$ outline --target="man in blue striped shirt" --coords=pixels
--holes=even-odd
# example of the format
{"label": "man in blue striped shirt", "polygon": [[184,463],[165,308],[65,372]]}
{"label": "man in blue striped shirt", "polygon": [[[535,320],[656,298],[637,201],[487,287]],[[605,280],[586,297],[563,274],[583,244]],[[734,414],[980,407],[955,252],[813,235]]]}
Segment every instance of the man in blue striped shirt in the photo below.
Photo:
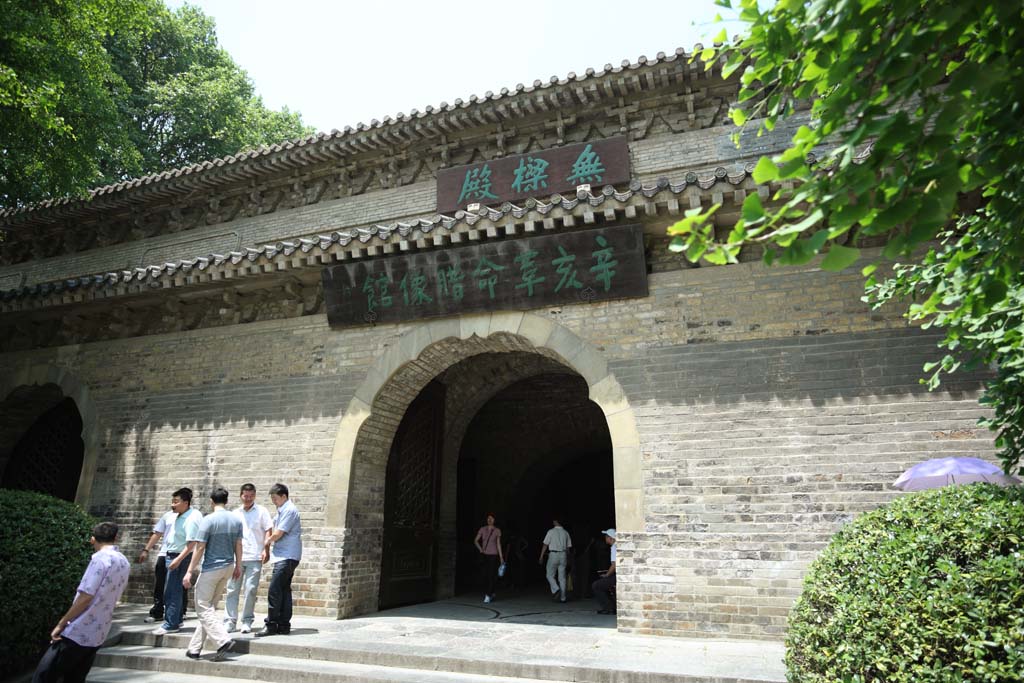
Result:
{"label": "man in blue striped shirt", "polygon": [[270,488],[270,496],[278,511],[271,534],[264,545],[269,552],[273,568],[272,576],[268,592],[268,615],[265,621],[265,627],[255,635],[260,637],[278,634],[285,635],[291,632],[292,598],[291,584],[295,569],[299,563],[302,554],[301,523],[299,512],[290,500],[287,486],[278,482]]}

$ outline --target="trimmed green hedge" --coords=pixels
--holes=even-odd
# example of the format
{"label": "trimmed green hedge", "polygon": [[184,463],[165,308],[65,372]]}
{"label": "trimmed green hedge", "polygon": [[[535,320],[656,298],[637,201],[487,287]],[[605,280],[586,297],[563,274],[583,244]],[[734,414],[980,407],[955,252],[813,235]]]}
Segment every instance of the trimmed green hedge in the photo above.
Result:
{"label": "trimmed green hedge", "polygon": [[49,633],[73,601],[78,584],[93,551],[88,541],[96,521],[78,506],[56,498],[34,492],[0,489],[0,603],[3,614],[0,625],[0,679],[36,664],[49,638]]}
{"label": "trimmed green hedge", "polygon": [[802,683],[846,681],[852,682],[923,683],[934,681],[1022,681],[1024,673],[1024,487],[1002,488],[986,484],[947,487],[904,496],[886,506],[865,514],[839,531],[811,567],[802,592],[790,616],[786,658],[789,680]]}

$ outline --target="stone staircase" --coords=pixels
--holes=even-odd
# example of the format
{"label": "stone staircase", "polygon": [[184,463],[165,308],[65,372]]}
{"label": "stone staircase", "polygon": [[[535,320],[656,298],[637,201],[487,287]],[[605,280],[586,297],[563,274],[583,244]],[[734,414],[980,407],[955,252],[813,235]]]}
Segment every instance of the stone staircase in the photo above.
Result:
{"label": "stone staircase", "polygon": [[261,640],[252,638],[238,639],[235,650],[222,662],[212,662],[213,652],[204,653],[201,660],[191,660],[184,656],[189,634],[173,634],[159,637],[147,632],[128,630],[120,633],[120,643],[100,650],[88,681],[95,683],[152,682],[172,680],[181,683],[229,683],[237,681],[288,683],[366,682],[373,683],[471,683],[534,683],[557,681],[604,683],[764,683],[778,678],[753,678],[646,670],[640,662],[634,670],[590,666],[567,662],[561,663],[525,658],[518,660],[489,658],[484,644],[478,657],[465,656],[472,653],[427,654],[396,649],[368,649],[363,645],[319,647],[282,638]]}

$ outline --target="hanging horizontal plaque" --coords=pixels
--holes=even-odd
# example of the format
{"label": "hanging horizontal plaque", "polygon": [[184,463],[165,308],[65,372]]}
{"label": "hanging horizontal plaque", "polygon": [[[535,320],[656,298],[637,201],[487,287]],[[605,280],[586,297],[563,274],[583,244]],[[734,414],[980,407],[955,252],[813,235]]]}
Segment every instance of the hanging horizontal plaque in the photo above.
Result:
{"label": "hanging horizontal plaque", "polygon": [[495,242],[328,266],[323,269],[324,293],[329,324],[334,328],[456,315],[475,311],[535,309],[551,305],[579,303],[648,296],[642,228],[639,224]]}
{"label": "hanging horizontal plaque", "polygon": [[628,145],[625,137],[616,137],[598,141],[542,150],[464,166],[440,170],[437,174],[437,212],[452,213],[473,204],[489,205],[535,197],[547,197],[552,194],[573,190],[580,185],[600,186],[625,183],[631,179]]}

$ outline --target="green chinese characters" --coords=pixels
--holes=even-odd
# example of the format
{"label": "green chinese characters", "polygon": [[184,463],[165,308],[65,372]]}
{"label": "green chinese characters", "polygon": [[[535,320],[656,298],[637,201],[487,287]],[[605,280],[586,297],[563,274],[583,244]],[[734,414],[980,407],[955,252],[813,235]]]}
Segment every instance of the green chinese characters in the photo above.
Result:
{"label": "green chinese characters", "polygon": [[[619,265],[614,246],[604,234],[595,234],[591,248],[582,253],[574,253],[561,244],[554,245],[557,253],[552,257],[524,244],[525,249],[510,253],[479,254],[474,260],[463,265],[457,256],[443,263],[397,271],[393,277],[386,273],[371,273],[367,275],[360,290],[365,299],[367,313],[379,313],[382,309],[423,307],[429,309],[446,301],[462,304],[468,298],[471,307],[482,298],[496,300],[504,288],[511,287],[529,299],[546,292],[553,294],[584,289],[589,281],[594,290],[608,292],[612,290]],[[587,249],[579,239],[583,235],[573,235],[569,241],[579,249]],[[475,285],[466,282],[468,276]]]}
{"label": "green chinese characters", "polygon": [[461,203],[466,200],[478,202],[488,199],[499,199],[492,192],[491,170],[489,164],[485,164],[481,167],[467,170],[458,202]]}
{"label": "green chinese characters", "polygon": [[361,290],[365,295],[367,299],[367,310],[372,313],[379,308],[388,308],[392,306],[393,300],[388,290],[388,286],[391,284],[390,279],[387,274],[369,274]]}
{"label": "green chinese characters", "polygon": [[569,183],[575,185],[594,182],[601,182],[604,174],[606,170],[599,156],[593,149],[592,144],[587,144],[585,148],[580,154],[572,166],[571,173],[565,180]]}

